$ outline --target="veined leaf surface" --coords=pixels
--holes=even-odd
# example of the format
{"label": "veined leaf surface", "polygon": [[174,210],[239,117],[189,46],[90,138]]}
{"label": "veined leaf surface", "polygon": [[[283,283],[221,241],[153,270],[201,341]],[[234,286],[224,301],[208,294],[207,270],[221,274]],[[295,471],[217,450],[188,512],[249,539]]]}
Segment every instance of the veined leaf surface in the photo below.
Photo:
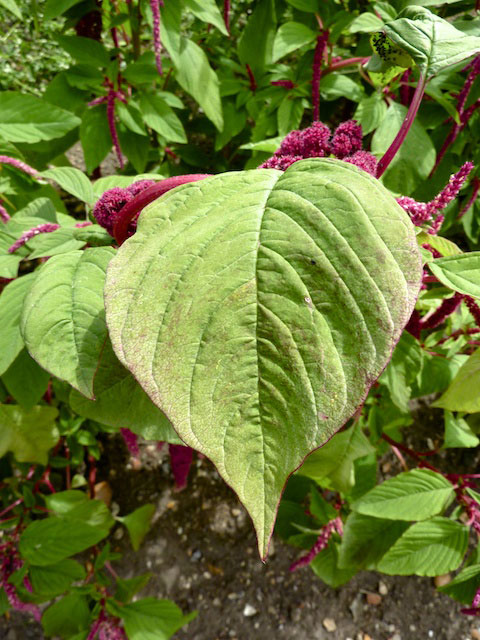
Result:
{"label": "veined leaf surface", "polygon": [[170,191],[143,211],[136,234],[121,247],[108,267],[105,291],[107,321],[115,353],[153,400],[163,410],[184,442],[208,456],[251,514],[257,532],[260,554],[265,556],[284,482],[311,451],[323,445],[351,416],[385,366],[414,305],[420,284],[421,270],[414,229],[406,215],[380,183],[360,169],[334,159],[309,159],[293,164],[287,171],[259,170],[223,174]]}

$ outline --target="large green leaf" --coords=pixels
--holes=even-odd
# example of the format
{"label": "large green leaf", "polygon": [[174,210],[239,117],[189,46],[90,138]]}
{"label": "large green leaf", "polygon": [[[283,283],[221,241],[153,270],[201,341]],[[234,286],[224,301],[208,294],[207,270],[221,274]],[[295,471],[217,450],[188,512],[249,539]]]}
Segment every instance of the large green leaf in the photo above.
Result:
{"label": "large green leaf", "polygon": [[465,364],[460,369],[451,384],[442,396],[432,404],[433,406],[443,408],[452,411],[460,411],[468,413],[480,412],[480,348],[470,356]]}
{"label": "large green leaf", "polygon": [[24,345],[20,330],[20,320],[24,298],[31,286],[34,275],[33,273],[22,276],[11,282],[6,286],[0,296],[0,325],[2,329],[0,333],[0,376],[4,373],[14,361],[22,349]]}
{"label": "large green leaf", "polygon": [[181,37],[178,55],[173,58],[177,71],[176,79],[183,89],[195,99],[208,117],[220,132],[223,128],[223,122],[221,101],[219,87],[219,81],[216,73],[212,68],[204,51],[192,40]]}
{"label": "large green leaf", "polygon": [[449,288],[460,293],[480,298],[480,251],[450,256],[435,259],[428,264],[431,271],[438,279],[443,284]]}
{"label": "large green leaf", "polygon": [[423,520],[439,513],[443,510],[454,493],[452,484],[441,475],[426,469],[414,469],[387,480],[367,493],[352,505],[352,509],[362,514],[380,518],[396,520]]}
{"label": "large green leaf", "polygon": [[48,566],[81,552],[96,544],[108,535],[109,529],[91,525],[73,517],[57,517],[53,516],[41,520],[37,520],[29,524],[21,536],[19,546],[20,553],[32,566]]}
{"label": "large green leaf", "polygon": [[164,414],[152,401],[128,370],[119,362],[112,349],[110,341],[107,340],[101,356],[95,376],[93,389],[96,400],[90,400],[76,390],[72,390],[70,397],[70,403],[74,411],[81,415],[116,428],[128,428],[148,440],[163,441],[175,444],[183,444]]}
{"label": "large green leaf", "polygon": [[242,30],[240,38],[238,40],[238,56],[242,64],[249,64],[254,73],[260,71],[273,62],[272,56],[276,27],[276,19],[275,4],[274,0],[264,0],[257,4],[253,12],[248,19],[247,23]]}
{"label": "large green leaf", "polygon": [[140,99],[140,107],[145,123],[150,127],[162,135],[167,141],[183,143],[187,142],[185,131],[181,122],[174,112],[160,96],[144,93]]}
{"label": "large green leaf", "polygon": [[[102,104],[97,107],[85,110],[82,116],[82,122],[80,128],[80,139],[84,155],[87,172],[91,172],[98,167],[108,154],[112,147],[112,141],[110,132],[107,125],[106,107]],[[118,102],[117,106],[123,104]]]}
{"label": "large green leaf", "polygon": [[0,136],[7,141],[15,142],[34,143],[59,138],[80,124],[80,119],[71,113],[42,100],[34,96],[11,91],[12,92],[0,92]]}
{"label": "large green leaf", "polygon": [[86,637],[87,631],[91,623],[91,614],[86,596],[78,593],[70,593],[47,608],[42,617],[42,624],[44,631],[47,636],[61,636],[70,638],[75,634],[84,631],[84,633],[81,637]]}
{"label": "large green leaf", "polygon": [[105,294],[108,327],[116,354],[170,420],[184,442],[211,458],[226,481],[234,488],[253,519],[262,556],[266,554],[277,506],[286,478],[311,451],[325,443],[354,412],[388,360],[413,307],[422,274],[413,226],[389,193],[366,172],[334,159],[310,159],[295,163],[284,173],[271,169],[222,174],[172,190],[143,211],[136,234],[123,245],[108,267]]}
{"label": "large green leaf", "polygon": [[404,9],[396,20],[387,23],[384,27],[385,34],[397,45],[407,52],[413,59],[419,67],[423,75],[428,78],[436,75],[449,67],[480,53],[480,37],[470,36],[457,29],[448,21],[434,14],[426,8],[418,6],[411,6]]}
{"label": "large green leaf", "polygon": [[76,35],[74,36],[58,35],[56,38],[62,48],[80,63],[91,65],[94,67],[106,67],[109,63],[110,57],[104,46],[98,41],[94,39]]}
{"label": "large green leaf", "polygon": [[58,168],[49,169],[42,172],[42,176],[52,180],[59,184],[64,190],[81,200],[91,205],[95,202],[93,191],[90,181],[83,172],[73,167],[56,167]]}
{"label": "large green leaf", "polygon": [[375,518],[353,512],[347,517],[339,553],[339,566],[347,568],[352,567],[368,569],[374,569],[377,562],[405,531],[410,525],[406,522]]}
{"label": "large green leaf", "polygon": [[192,619],[196,617],[196,612],[184,616],[179,608],[172,602],[168,600],[158,600],[154,598],[144,598],[135,602],[125,605],[118,609],[118,615],[122,618],[129,640],[166,640],[172,636],[175,632]]}
{"label": "large green leaf", "polygon": [[5,8],[15,15],[15,17],[19,19],[20,21],[22,18],[22,14],[19,7],[15,1],[16,0],[0,0],[0,5],[4,6]]}
{"label": "large green leaf", "polygon": [[40,595],[48,595],[50,598],[61,594],[68,590],[73,581],[81,580],[85,578],[86,574],[84,567],[74,560],[70,559],[65,559],[56,564],[40,567],[31,566],[29,571],[29,575],[34,592]]}
{"label": "large green leaf", "polygon": [[291,21],[281,25],[276,34],[274,39],[272,61],[274,62],[291,52],[315,40],[316,34],[308,27],[301,23]]}
{"label": "large green leaf", "polygon": [[8,369],[2,376],[2,381],[9,392],[22,408],[28,411],[32,409],[40,400],[46,391],[50,377],[49,373],[42,369],[28,353],[26,349],[22,349]]}
{"label": "large green leaf", "polygon": [[214,25],[218,29],[225,35],[228,35],[224,20],[216,3],[215,0],[185,0],[187,6],[194,15],[204,22]]}
{"label": "large green leaf", "polygon": [[390,575],[408,575],[433,576],[445,574],[456,569],[461,563],[467,549],[469,528],[457,522],[441,517],[436,517],[429,520],[413,524],[407,530],[387,552],[377,565],[377,570]]}
{"label": "large green leaf", "polygon": [[19,462],[35,462],[46,465],[48,451],[55,445],[59,437],[59,433],[55,423],[58,412],[54,407],[38,406],[28,412],[15,405],[0,405],[0,458],[11,450]]}
{"label": "large green leaf", "polygon": [[103,290],[106,266],[116,251],[108,246],[79,251],[74,251],[51,258],[40,270],[25,300],[22,322],[22,333],[29,352],[42,367],[57,377],[68,382],[87,397],[93,398],[93,379],[107,335],[104,313]]}
{"label": "large green leaf", "polygon": [[[424,128],[417,119],[413,123],[403,143],[382,178],[385,185],[393,192],[404,195],[409,195],[422,181],[426,180],[435,163],[436,153],[433,143]],[[407,114],[407,108],[399,103],[392,103],[380,125],[373,135],[371,146],[372,153],[380,157],[386,152],[399,130]]]}
{"label": "large green leaf", "polygon": [[375,451],[359,426],[355,426],[339,433],[321,448],[310,455],[299,470],[301,474],[311,478],[320,484],[327,476],[335,489],[347,493],[354,483],[354,461]]}

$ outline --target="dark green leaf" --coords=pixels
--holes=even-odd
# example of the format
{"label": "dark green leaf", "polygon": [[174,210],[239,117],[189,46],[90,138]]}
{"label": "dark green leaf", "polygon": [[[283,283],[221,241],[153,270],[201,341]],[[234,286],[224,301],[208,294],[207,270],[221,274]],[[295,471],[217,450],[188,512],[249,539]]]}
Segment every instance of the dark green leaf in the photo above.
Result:
{"label": "dark green leaf", "polygon": [[55,423],[58,413],[56,408],[44,406],[37,406],[30,411],[26,411],[15,405],[0,405],[0,457],[11,450],[19,462],[26,462],[46,464],[48,458],[47,453],[58,441],[59,433]]}

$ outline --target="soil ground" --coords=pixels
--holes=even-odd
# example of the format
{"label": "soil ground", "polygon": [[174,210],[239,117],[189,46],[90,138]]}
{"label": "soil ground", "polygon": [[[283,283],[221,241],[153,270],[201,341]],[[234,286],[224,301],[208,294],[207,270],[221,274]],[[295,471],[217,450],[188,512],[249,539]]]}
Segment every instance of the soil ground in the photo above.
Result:
{"label": "soil ground", "polygon": [[[188,488],[180,493],[174,492],[166,448],[159,453],[153,444],[142,444],[140,464],[130,458],[119,436],[106,442],[102,466],[113,492],[113,508],[124,514],[147,502],[156,504],[154,524],[139,552],[133,553],[123,528],[114,529],[113,544],[124,553],[116,568],[123,578],[150,571],[153,576],[142,594],[173,599],[186,613],[197,609],[198,617],[175,635],[176,640],[476,640],[480,637],[480,621],[460,615],[460,605],[436,592],[430,580],[413,577],[393,577],[364,572],[359,574],[348,584],[336,590],[328,588],[307,567],[291,574],[288,567],[299,556],[299,551],[274,538],[272,552],[265,566],[258,558],[255,537],[250,521],[233,493],[220,478],[207,459],[197,460],[191,472]],[[42,630],[25,616],[14,614],[9,621],[0,622],[0,640],[43,640]]]}

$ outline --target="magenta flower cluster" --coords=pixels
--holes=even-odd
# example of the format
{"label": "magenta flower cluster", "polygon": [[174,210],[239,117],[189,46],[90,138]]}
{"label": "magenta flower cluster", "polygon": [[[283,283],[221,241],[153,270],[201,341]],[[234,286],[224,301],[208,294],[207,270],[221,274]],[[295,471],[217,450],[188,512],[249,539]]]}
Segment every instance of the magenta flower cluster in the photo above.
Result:
{"label": "magenta flower cluster", "polygon": [[23,246],[31,239],[37,235],[44,233],[49,233],[54,231],[60,228],[60,225],[55,223],[45,223],[32,228],[22,233],[19,239],[14,242],[8,249],[8,253],[14,253],[18,249]]}
{"label": "magenta flower cluster", "polygon": [[445,217],[440,212],[447,207],[448,204],[457,197],[460,190],[474,167],[473,163],[467,161],[457,173],[451,175],[449,181],[442,191],[432,200],[426,203],[417,201],[410,197],[404,196],[397,199],[398,204],[408,213],[413,223],[418,227],[426,222],[432,221],[429,233],[434,234],[438,232]]}
{"label": "magenta flower cluster", "polygon": [[[93,210],[93,214],[99,225],[105,228],[109,234],[113,236],[113,229],[117,219],[117,215],[124,206],[142,191],[156,183],[152,180],[142,180],[134,183],[125,188],[115,187],[105,192],[97,202]],[[136,228],[136,221],[132,223]]]}
{"label": "magenta flower cluster", "polygon": [[119,619],[109,615],[108,615],[103,608],[98,618],[93,624],[88,635],[87,640],[93,640],[96,638],[99,640],[127,640],[127,637]]}
{"label": "magenta flower cluster", "polygon": [[340,517],[337,517],[332,520],[322,527],[321,532],[317,540],[309,552],[293,563],[290,567],[290,571],[294,571],[311,563],[316,556],[328,546],[331,537],[334,532],[337,532],[341,537],[343,534],[343,525]]}
{"label": "magenta flower cluster", "polygon": [[377,160],[370,152],[362,150],[362,127],[354,120],[350,120],[340,124],[332,134],[330,128],[322,122],[315,122],[308,128],[301,130],[295,130],[287,135],[274,155],[262,164],[260,168],[273,168],[284,170],[299,160],[306,158],[334,156],[339,159],[357,166],[372,175],[376,174]]}
{"label": "magenta flower cluster", "polygon": [[[23,562],[19,554],[17,546],[18,538],[16,535],[9,537],[3,544],[0,544],[0,588],[3,588],[11,607],[16,610],[31,613],[38,622],[41,618],[41,612],[37,605],[21,601],[17,593],[17,589],[9,580],[14,573],[22,568]],[[23,583],[26,589],[31,592],[32,588],[30,583],[27,577],[25,577]]]}

